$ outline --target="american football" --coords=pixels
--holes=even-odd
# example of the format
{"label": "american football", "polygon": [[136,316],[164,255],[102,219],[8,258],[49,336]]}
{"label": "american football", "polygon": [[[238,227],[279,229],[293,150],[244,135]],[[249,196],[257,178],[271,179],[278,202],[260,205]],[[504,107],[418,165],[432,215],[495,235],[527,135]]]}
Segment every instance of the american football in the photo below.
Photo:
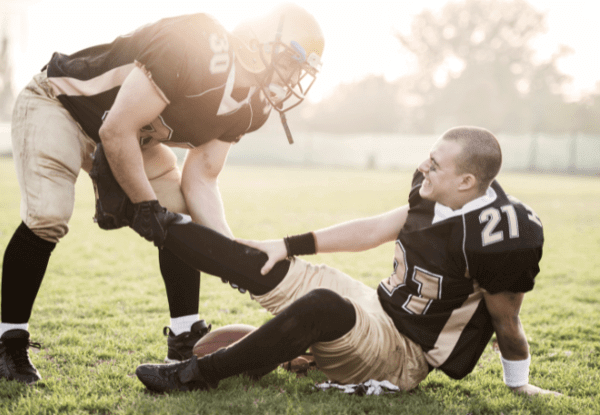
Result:
{"label": "american football", "polygon": [[206,355],[228,346],[239,340],[247,335],[251,332],[256,329],[254,326],[243,324],[232,324],[221,327],[210,332],[200,339],[195,345],[193,349],[193,353],[200,358]]}

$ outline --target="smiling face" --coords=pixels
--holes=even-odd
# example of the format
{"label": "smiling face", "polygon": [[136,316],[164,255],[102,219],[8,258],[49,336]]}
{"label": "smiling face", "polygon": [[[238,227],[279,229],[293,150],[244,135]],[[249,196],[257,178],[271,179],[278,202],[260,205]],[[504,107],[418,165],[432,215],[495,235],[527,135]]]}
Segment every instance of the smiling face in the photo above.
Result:
{"label": "smiling face", "polygon": [[455,140],[450,141],[439,138],[433,146],[430,153],[430,157],[422,162],[418,167],[419,171],[424,174],[425,178],[419,191],[420,196],[424,199],[440,203],[453,209],[458,209],[456,200],[460,193],[465,179],[465,174],[457,172],[456,163],[457,158],[461,153],[462,147],[459,141]]}

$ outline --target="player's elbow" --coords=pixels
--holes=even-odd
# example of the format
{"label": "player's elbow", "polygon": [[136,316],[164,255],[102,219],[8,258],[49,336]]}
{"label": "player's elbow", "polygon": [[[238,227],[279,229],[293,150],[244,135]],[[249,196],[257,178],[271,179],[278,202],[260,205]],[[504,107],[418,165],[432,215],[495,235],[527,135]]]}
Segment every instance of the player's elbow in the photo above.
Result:
{"label": "player's elbow", "polygon": [[123,128],[117,123],[113,122],[112,123],[110,119],[106,119],[102,124],[98,132],[98,134],[103,144],[107,144],[112,141],[114,141],[120,134],[121,136],[123,132],[119,131]]}

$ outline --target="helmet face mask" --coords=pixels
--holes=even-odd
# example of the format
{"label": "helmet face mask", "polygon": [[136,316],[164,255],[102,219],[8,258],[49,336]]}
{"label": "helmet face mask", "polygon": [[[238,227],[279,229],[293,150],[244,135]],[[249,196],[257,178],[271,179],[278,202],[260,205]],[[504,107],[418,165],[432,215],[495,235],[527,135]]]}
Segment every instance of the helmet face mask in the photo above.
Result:
{"label": "helmet face mask", "polygon": [[324,38],[318,23],[312,15],[299,6],[288,3],[280,6],[267,15],[241,24],[233,31],[236,48],[236,61],[248,72],[253,74],[267,100],[279,114],[289,142],[293,142],[286,120],[285,113],[301,103],[312,86],[320,69],[324,43]]}
{"label": "helmet face mask", "polygon": [[313,52],[308,58],[303,48],[297,42],[292,41],[290,46],[279,41],[271,42],[260,46],[260,57],[266,68],[265,76],[261,81],[261,86],[272,107],[282,114],[297,106],[305,99],[306,95],[314,83],[320,66],[320,57]]}

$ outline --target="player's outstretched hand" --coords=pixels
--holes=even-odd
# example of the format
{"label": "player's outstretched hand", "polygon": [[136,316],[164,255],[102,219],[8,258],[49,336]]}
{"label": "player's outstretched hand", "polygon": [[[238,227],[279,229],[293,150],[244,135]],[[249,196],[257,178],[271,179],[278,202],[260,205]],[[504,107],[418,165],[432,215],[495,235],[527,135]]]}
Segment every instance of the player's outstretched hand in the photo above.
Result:
{"label": "player's outstretched hand", "polygon": [[264,252],[269,256],[267,261],[261,270],[261,275],[266,275],[273,267],[276,263],[286,258],[287,256],[287,250],[283,239],[273,240],[259,241],[239,239],[235,239],[236,242],[246,245]]}
{"label": "player's outstretched hand", "polygon": [[530,384],[527,384],[522,386],[514,388],[511,388],[513,392],[521,394],[532,395],[548,394],[556,396],[562,396],[562,394],[558,392],[546,390]]}

